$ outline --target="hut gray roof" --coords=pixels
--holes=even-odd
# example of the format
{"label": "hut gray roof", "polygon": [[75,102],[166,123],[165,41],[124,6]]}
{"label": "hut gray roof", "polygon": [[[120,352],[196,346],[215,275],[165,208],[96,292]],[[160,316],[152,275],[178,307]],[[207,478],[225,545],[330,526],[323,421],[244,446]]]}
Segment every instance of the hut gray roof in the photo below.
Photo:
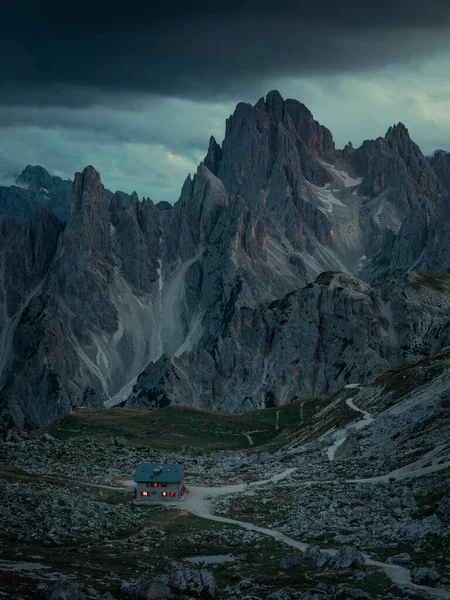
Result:
{"label": "hut gray roof", "polygon": [[180,464],[153,464],[146,463],[138,465],[135,477],[135,482],[140,483],[152,482],[165,483],[179,483],[182,481],[184,465]]}

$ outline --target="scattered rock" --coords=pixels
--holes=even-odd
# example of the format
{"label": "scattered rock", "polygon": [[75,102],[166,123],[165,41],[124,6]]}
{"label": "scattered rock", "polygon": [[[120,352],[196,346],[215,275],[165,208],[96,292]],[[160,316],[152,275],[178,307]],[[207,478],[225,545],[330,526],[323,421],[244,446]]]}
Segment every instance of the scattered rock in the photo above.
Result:
{"label": "scattered rock", "polygon": [[441,577],[437,571],[431,568],[421,567],[423,568],[415,568],[412,572],[412,577],[413,581],[417,584],[428,583],[433,583],[439,581]]}
{"label": "scattered rock", "polygon": [[188,444],[184,444],[182,448],[181,453],[188,456],[193,457],[197,456],[199,454],[198,453],[194,447]]}
{"label": "scattered rock", "polygon": [[10,517],[12,513],[10,508],[2,506],[0,506],[0,516],[5,517]]}
{"label": "scattered rock", "polygon": [[180,564],[176,563],[172,565],[169,578],[169,584],[172,589],[183,592],[188,592],[200,595],[204,595],[214,597],[217,591],[216,584],[213,574],[209,571],[205,569],[198,569],[187,567]]}
{"label": "scattered rock", "polygon": [[304,558],[308,560],[315,562],[317,567],[321,567],[325,565],[330,562],[331,557],[327,554],[321,551],[319,547],[310,547],[306,549],[304,554]]}
{"label": "scattered rock", "polygon": [[436,512],[437,515],[442,522],[450,526],[450,495],[446,495],[439,503]]}
{"label": "scattered rock", "polygon": [[295,567],[301,564],[302,559],[299,554],[295,553],[291,553],[284,556],[280,561],[280,567],[284,569],[287,569]]}
{"label": "scattered rock", "polygon": [[365,564],[366,561],[363,555],[358,551],[348,546],[342,549],[332,558],[331,563],[335,566],[339,568],[347,568],[353,566],[359,566]]}
{"label": "scattered rock", "polygon": [[168,577],[164,576],[155,577],[150,574],[146,573],[134,581],[123,584],[122,588],[129,596],[146,600],[165,600],[171,597],[171,591],[168,585]]}
{"label": "scattered rock", "polygon": [[279,590],[269,594],[266,598],[266,600],[290,600],[291,596],[287,591],[283,590]]}
{"label": "scattered rock", "polygon": [[111,437],[111,443],[115,446],[121,448],[125,448],[126,446],[126,442],[124,438],[120,437]]}
{"label": "scattered rock", "polygon": [[58,581],[53,585],[46,590],[44,596],[45,600],[85,600],[85,596],[79,584],[73,582],[69,579],[64,578]]}
{"label": "scattered rock", "polygon": [[390,564],[393,563],[409,564],[412,560],[411,556],[407,553],[402,553],[388,558],[386,562]]}
{"label": "scattered rock", "polygon": [[113,600],[112,596],[108,593],[102,594],[98,592],[93,588],[74,582],[68,578],[64,577],[59,580],[51,586],[42,587],[42,583],[37,586],[36,590],[42,592],[44,600]]}
{"label": "scattered rock", "polygon": [[358,588],[354,588],[344,587],[337,592],[335,596],[335,600],[373,600],[373,597],[369,594]]}

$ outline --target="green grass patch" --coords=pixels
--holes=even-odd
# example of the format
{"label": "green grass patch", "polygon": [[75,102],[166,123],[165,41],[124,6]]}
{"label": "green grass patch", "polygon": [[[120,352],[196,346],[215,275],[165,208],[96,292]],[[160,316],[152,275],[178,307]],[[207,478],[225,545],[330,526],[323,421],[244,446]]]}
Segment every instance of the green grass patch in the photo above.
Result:
{"label": "green grass patch", "polygon": [[[251,445],[244,433],[261,428],[261,420],[250,413],[239,415],[226,414],[183,407],[166,407],[157,411],[141,409],[96,409],[80,408],[68,415],[63,416],[50,425],[36,431],[35,435],[40,435],[45,431],[60,439],[83,436],[92,436],[103,442],[108,442],[111,436],[123,436],[129,446],[146,447],[163,451],[179,451],[186,444],[192,445],[199,453],[217,450],[234,450],[247,448]],[[271,438],[275,429],[275,422],[271,425],[267,424],[267,430],[257,434],[255,445]]]}
{"label": "green grass patch", "polygon": [[[218,450],[239,450],[253,448],[274,450],[298,439],[310,441],[331,427],[343,425],[355,419],[355,413],[346,407],[343,399],[358,394],[358,390],[345,389],[304,400],[297,400],[287,405],[254,411],[242,414],[232,414],[201,410],[189,407],[172,406],[158,410],[113,408],[109,409],[80,408],[59,418],[53,423],[33,432],[36,437],[46,432],[61,440],[85,436],[91,436],[103,443],[108,443],[111,437],[122,436],[129,446],[166,451],[180,451],[185,444],[192,445],[200,454]],[[245,433],[250,433],[253,445],[249,441]]]}

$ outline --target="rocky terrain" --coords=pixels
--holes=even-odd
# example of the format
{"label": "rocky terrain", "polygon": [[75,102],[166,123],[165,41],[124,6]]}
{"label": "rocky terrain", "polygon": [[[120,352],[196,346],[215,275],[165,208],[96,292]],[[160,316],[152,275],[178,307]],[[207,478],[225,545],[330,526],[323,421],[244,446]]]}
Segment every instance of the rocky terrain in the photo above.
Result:
{"label": "rocky terrain", "polygon": [[0,429],[33,429],[76,407],[122,406],[156,408],[172,405],[236,412],[285,404],[367,379],[393,366],[420,359],[448,345],[448,156],[441,151],[426,159],[402,123],[389,128],[385,136],[337,151],[330,131],[315,120],[306,106],[272,91],[254,105],[240,103],[227,121],[222,145],[212,137],[204,160],[185,182],[178,200],[173,206],[105,190],[96,169],[88,167],[71,182],[50,175],[40,167],[27,167],[12,186],[0,188]]}
{"label": "rocky terrain", "polygon": [[[260,600],[365,599],[450,598],[450,409],[447,397],[450,386],[450,356],[446,350],[408,366],[401,366],[361,384],[351,384],[337,392],[251,413],[242,417],[170,407],[156,413],[126,409],[108,410],[81,409],[32,434],[11,431],[0,444],[0,594],[8,598],[148,599],[213,597]],[[183,462],[187,469],[188,498],[172,505],[145,507],[133,504],[130,482],[138,462]],[[148,434],[140,437],[137,420]],[[194,423],[199,434],[195,445]]]}

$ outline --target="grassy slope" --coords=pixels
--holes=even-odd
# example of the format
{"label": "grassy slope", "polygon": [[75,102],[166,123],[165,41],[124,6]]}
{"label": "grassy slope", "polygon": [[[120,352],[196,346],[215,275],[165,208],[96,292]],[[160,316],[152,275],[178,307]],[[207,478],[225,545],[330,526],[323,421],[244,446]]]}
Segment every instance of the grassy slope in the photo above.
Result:
{"label": "grassy slope", "polygon": [[190,444],[202,453],[217,450],[233,450],[249,448],[251,443],[245,433],[250,433],[254,446],[263,449],[272,450],[301,440],[305,442],[313,439],[332,426],[340,426],[356,418],[356,414],[345,406],[344,398],[354,395],[358,390],[343,390],[293,403],[286,406],[240,414],[228,414],[183,407],[170,407],[155,411],[140,409],[95,409],[81,408],[58,419],[53,423],[34,432],[35,436],[47,432],[60,439],[89,435],[106,442],[111,435],[124,437],[128,445],[167,451],[180,451],[184,444]]}

